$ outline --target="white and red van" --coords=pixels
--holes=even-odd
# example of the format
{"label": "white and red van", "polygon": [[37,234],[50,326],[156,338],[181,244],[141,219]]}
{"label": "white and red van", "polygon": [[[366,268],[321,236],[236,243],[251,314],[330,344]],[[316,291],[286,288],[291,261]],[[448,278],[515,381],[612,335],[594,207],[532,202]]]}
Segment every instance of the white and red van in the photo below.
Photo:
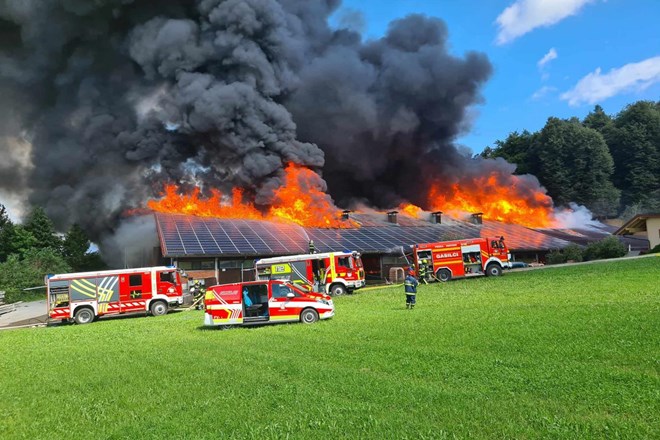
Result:
{"label": "white and red van", "polygon": [[334,316],[335,310],[331,297],[322,293],[306,291],[286,281],[274,280],[264,280],[235,283],[212,286],[208,288],[205,297],[205,317],[204,324],[208,326],[223,326],[265,324],[285,322],[294,322],[313,323],[320,319],[327,319]]}

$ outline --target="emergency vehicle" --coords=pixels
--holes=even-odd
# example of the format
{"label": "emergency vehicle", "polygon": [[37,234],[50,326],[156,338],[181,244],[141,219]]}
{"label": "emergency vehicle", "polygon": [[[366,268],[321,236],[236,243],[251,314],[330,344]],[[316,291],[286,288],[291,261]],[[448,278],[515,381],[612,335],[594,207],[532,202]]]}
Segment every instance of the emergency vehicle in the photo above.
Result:
{"label": "emergency vehicle", "polygon": [[356,252],[331,252],[327,253],[304,254],[260,259],[255,262],[256,280],[287,280],[309,291],[328,293],[333,296],[342,295],[365,286],[365,274],[360,255]]}
{"label": "emergency vehicle", "polygon": [[271,281],[252,281],[212,286],[207,291],[205,297],[205,316],[204,325],[209,326],[221,326],[266,324],[298,321],[309,324],[321,319],[333,318],[335,311],[331,297],[322,293],[305,291],[286,281],[269,280]]}
{"label": "emergency vehicle", "polygon": [[66,321],[71,319],[78,324],[86,324],[101,316],[143,311],[148,312],[155,316],[165,315],[170,305],[182,305],[184,300],[182,283],[180,274],[174,266],[154,267],[47,275],[45,281],[47,292],[47,310],[50,318]]}
{"label": "emergency vehicle", "polygon": [[434,274],[436,280],[447,281],[453,278],[480,276],[486,275],[491,276],[498,276],[502,274],[502,269],[511,266],[509,253],[503,237],[497,238],[478,238],[419,244],[413,246],[413,263],[418,274],[420,265],[425,265],[429,282]]}

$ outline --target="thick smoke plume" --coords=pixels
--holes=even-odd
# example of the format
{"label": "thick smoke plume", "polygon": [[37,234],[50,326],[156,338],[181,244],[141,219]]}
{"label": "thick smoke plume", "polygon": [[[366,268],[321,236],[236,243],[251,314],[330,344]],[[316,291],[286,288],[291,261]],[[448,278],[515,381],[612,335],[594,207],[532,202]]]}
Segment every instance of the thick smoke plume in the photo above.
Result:
{"label": "thick smoke plume", "polygon": [[285,163],[301,164],[318,171],[328,183],[328,191],[341,206],[355,199],[368,200],[373,206],[391,206],[405,199],[417,202],[422,187],[439,176],[456,176],[475,165],[455,147],[453,141],[466,127],[466,109],[480,101],[479,88],[491,74],[491,65],[484,54],[471,52],[459,57],[449,53],[447,27],[441,20],[415,15],[392,22],[384,38],[366,42],[355,30],[330,28],[328,18],[339,6],[339,0],[163,0],[156,2],[125,0],[0,0],[0,82],[2,117],[0,147],[4,153],[11,137],[31,146],[31,162],[23,168],[1,169],[0,190],[28,191],[30,204],[43,206],[61,229],[77,221],[97,239],[113,231],[126,208],[139,207],[161,190],[164,183],[179,182],[227,191],[240,186],[258,204],[267,206],[282,181]]}

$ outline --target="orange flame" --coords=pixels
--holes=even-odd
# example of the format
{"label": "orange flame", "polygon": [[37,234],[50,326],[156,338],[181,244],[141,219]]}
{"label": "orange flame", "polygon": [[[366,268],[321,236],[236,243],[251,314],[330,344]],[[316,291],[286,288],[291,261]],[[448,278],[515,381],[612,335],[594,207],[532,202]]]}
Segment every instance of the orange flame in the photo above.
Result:
{"label": "orange flame", "polygon": [[189,194],[179,194],[179,188],[175,185],[167,185],[161,200],[149,200],[146,205],[155,212],[179,213],[207,217],[254,219],[291,222],[308,227],[339,228],[355,227],[354,223],[340,220],[340,210],[335,207],[329,195],[322,191],[324,183],[318,174],[303,166],[288,163],[285,169],[284,185],[274,191],[274,201],[267,213],[263,213],[251,202],[243,201],[243,189],[233,188],[231,201],[223,199],[223,194],[217,190],[211,190],[212,197],[206,198],[200,197],[200,191],[197,187]]}
{"label": "orange flame", "polygon": [[459,182],[448,186],[437,183],[431,186],[428,194],[429,206],[434,210],[442,211],[449,214],[482,212],[484,219],[500,221],[506,223],[513,223],[530,227],[551,227],[555,222],[552,199],[540,189],[533,189],[517,175],[501,176],[494,174],[475,179],[471,182]]}
{"label": "orange flame", "polygon": [[409,203],[401,203],[403,204],[399,205],[398,210],[405,213],[410,216],[414,218],[419,218],[421,213],[423,212],[422,208],[419,207]]}

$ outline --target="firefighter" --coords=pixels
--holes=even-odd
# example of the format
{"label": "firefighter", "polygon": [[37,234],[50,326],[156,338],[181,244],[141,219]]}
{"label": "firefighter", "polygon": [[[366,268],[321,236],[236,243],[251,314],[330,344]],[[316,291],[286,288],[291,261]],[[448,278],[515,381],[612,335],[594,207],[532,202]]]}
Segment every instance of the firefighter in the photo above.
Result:
{"label": "firefighter", "polygon": [[309,252],[310,254],[314,254],[316,253],[316,249],[313,240],[310,240],[309,243]]}
{"label": "firefighter", "polygon": [[423,259],[420,261],[419,268],[419,279],[420,281],[426,283],[424,284],[428,284],[427,279],[427,260]]}
{"label": "firefighter", "polygon": [[414,275],[414,270],[411,266],[406,277],[404,283],[404,288],[406,296],[406,309],[412,309],[415,307],[418,282]]}

